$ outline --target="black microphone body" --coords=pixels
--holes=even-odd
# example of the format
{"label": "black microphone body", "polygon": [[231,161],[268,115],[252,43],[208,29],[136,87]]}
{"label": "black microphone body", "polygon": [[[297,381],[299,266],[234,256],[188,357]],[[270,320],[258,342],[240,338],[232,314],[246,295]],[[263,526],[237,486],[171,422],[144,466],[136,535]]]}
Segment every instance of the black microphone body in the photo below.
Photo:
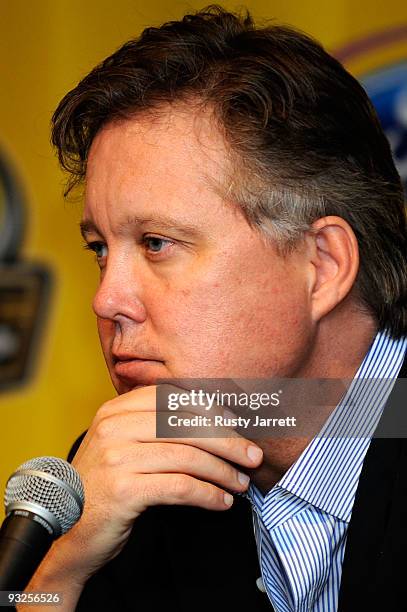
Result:
{"label": "black microphone body", "polygon": [[42,523],[41,519],[32,513],[26,512],[27,516],[23,516],[21,511],[16,511],[9,514],[4,521],[0,530],[0,590],[11,591],[23,591],[27,584],[51,546],[54,536]]}

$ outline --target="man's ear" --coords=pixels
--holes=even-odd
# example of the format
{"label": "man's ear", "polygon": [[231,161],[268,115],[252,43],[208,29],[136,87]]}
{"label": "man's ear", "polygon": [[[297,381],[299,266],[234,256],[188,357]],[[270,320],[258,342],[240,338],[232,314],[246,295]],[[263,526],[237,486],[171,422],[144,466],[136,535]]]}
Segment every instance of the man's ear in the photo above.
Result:
{"label": "man's ear", "polygon": [[347,295],[353,287],[359,267],[359,253],[357,239],[350,225],[343,218],[336,216],[327,216],[317,220],[312,224],[309,239],[311,243],[311,257],[310,262],[313,267],[311,303],[311,315],[314,321],[318,321],[335,308]]}

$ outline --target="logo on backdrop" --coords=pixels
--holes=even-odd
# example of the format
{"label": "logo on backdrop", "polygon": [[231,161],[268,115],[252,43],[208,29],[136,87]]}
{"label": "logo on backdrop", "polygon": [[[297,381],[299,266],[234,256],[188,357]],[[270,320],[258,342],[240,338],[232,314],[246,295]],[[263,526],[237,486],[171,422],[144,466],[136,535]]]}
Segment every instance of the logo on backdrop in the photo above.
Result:
{"label": "logo on backdrop", "polygon": [[362,83],[370,97],[379,115],[383,127],[390,143],[396,165],[407,193],[407,60],[398,65],[383,69],[362,79]]}
{"label": "logo on backdrop", "polygon": [[[407,194],[407,25],[400,25],[374,34],[345,46],[337,51],[334,56],[352,70],[352,63],[377,57],[377,68],[365,74],[358,74],[358,78],[367,92],[375,107],[391,146],[395,163],[404,185],[406,196]],[[384,61],[380,57],[383,52],[387,54],[390,50],[396,59],[390,64],[383,65]]]}
{"label": "logo on backdrop", "polygon": [[20,256],[24,233],[26,212],[21,189],[9,163],[5,160],[4,156],[0,156],[0,391],[20,385],[26,381],[33,368],[39,335],[48,301],[50,282],[50,274],[45,266],[24,261]]}

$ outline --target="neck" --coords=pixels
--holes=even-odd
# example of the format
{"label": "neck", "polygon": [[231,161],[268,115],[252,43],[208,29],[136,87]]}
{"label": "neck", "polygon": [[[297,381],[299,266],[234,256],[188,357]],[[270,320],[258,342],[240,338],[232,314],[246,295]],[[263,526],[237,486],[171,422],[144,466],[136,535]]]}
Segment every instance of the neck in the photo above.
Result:
{"label": "neck", "polygon": [[[360,311],[349,301],[338,306],[335,310],[320,321],[314,335],[313,341],[307,356],[299,366],[290,374],[290,378],[341,379],[353,379],[359,367],[370,347],[377,332],[377,327],[372,317]],[[299,457],[309,443],[311,439],[303,437],[266,440],[256,440],[257,444],[262,447],[264,454],[264,460],[261,466],[251,473],[251,479],[264,494],[269,491]],[[333,408],[327,408],[327,412],[321,411],[322,423],[329,415]]]}

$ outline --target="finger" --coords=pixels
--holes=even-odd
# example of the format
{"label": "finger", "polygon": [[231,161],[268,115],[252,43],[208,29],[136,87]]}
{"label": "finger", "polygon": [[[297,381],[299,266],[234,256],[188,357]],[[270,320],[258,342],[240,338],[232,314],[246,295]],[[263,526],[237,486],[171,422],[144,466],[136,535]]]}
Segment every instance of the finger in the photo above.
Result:
{"label": "finger", "polygon": [[152,443],[148,444],[134,444],[123,449],[123,447],[109,448],[102,454],[99,464],[102,469],[122,468],[125,464],[127,469],[135,473],[184,473],[209,482],[215,483],[230,490],[242,492],[247,489],[249,482],[249,477],[226,461],[206,451],[184,444]]}
{"label": "finger", "polygon": [[260,465],[263,455],[262,451],[259,447],[230,428],[224,428],[225,437],[219,437],[219,432],[213,431],[213,437],[209,428],[206,437],[162,438],[156,439],[156,414],[151,412],[126,412],[103,418],[94,424],[92,434],[96,436],[102,446],[108,447],[113,445],[113,440],[119,440],[121,445],[126,441],[130,443],[151,442],[160,442],[177,444],[185,444],[199,448],[227,460],[251,468]]}
{"label": "finger", "polygon": [[[192,398],[191,391],[187,389],[168,384],[148,386],[130,391],[104,403],[101,407],[98,412],[100,416],[107,416],[125,411],[133,412],[142,411],[158,411],[167,412],[185,410],[198,415],[204,415],[208,413],[212,415],[223,415],[226,407],[213,400],[208,400],[195,396]],[[170,399],[179,407],[173,409]],[[177,401],[172,397],[177,395]],[[179,397],[182,396],[182,405]]]}
{"label": "finger", "polygon": [[227,510],[233,503],[233,496],[215,485],[197,479],[186,474],[150,474],[148,475],[138,475],[131,484],[129,478],[124,483],[127,494],[133,494],[138,506],[143,506],[136,508],[138,512],[145,510],[148,506],[165,504],[186,505],[200,507],[211,510]]}
{"label": "finger", "polygon": [[[120,395],[112,399],[107,401],[100,407],[98,411],[102,416],[106,416],[118,413],[124,411],[155,411],[156,409],[157,389],[158,385],[149,385],[151,386],[140,387]],[[169,393],[176,392],[178,393],[183,392],[186,390],[172,385],[161,385],[162,388],[166,388]]]}

